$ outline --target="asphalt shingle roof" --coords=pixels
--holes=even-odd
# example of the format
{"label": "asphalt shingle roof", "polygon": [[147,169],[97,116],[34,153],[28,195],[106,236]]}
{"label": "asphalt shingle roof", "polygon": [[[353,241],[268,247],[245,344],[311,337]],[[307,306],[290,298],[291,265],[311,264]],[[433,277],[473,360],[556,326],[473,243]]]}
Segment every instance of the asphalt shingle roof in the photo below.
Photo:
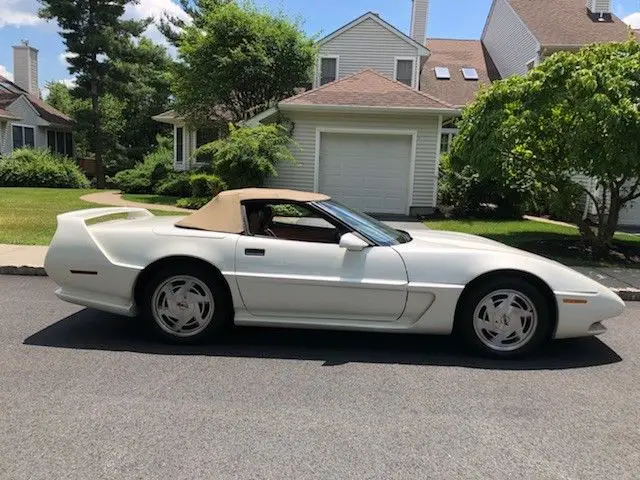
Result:
{"label": "asphalt shingle roof", "polygon": [[280,105],[323,105],[346,106],[389,107],[448,109],[453,109],[453,105],[428,94],[412,88],[400,82],[392,80],[371,69],[367,69],[361,72],[327,84],[281,101]]}
{"label": "asphalt shingle roof", "polygon": [[7,92],[0,91],[0,108],[6,107],[15,101],[21,95],[25,96],[43,119],[51,123],[70,126],[74,123],[72,118],[49,105],[37,96],[30,94],[3,76],[0,76],[0,82],[10,85],[13,91]]}
{"label": "asphalt shingle roof", "polygon": [[544,46],[580,46],[595,43],[601,43],[613,41],[626,41],[629,37],[629,27],[619,18],[612,14],[609,21],[600,22],[588,13],[585,0],[507,0],[544,48]]}
{"label": "asphalt shingle roof", "polygon": [[[487,51],[479,40],[433,39],[427,39],[427,46],[431,54],[424,63],[421,78],[421,91],[434,96],[450,104],[462,106],[472,101],[481,86],[486,85],[500,78],[497,70]],[[461,72],[462,68],[475,68],[478,74],[478,80],[466,80]],[[448,67],[451,79],[437,79],[435,73],[435,67]]]}

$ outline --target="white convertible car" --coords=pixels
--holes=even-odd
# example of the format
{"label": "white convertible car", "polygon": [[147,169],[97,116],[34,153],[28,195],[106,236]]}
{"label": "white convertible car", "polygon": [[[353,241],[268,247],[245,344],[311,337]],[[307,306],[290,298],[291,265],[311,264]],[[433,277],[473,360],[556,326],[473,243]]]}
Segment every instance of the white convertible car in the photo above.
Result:
{"label": "white convertible car", "polygon": [[[230,324],[444,334],[456,334],[481,352],[508,358],[531,351],[552,339],[596,335],[606,331],[600,321],[622,314],[625,303],[609,289],[559,263],[476,236],[436,231],[399,231],[317,193],[263,189],[246,189],[223,192],[201,209],[185,217],[156,217],[145,209],[124,207],[91,209],[62,214],[44,265],[48,274],[59,286],[55,293],[65,301],[132,317],[140,315],[155,333],[174,342],[197,342],[213,337]],[[128,217],[88,225],[89,219],[126,213]]]}

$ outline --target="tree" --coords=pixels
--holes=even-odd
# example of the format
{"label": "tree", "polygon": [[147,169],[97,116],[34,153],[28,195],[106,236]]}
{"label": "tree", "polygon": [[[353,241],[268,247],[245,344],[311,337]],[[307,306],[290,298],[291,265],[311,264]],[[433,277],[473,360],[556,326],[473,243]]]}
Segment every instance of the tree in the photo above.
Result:
{"label": "tree", "polygon": [[[452,165],[459,169],[469,164],[486,178],[501,179],[508,183],[510,178],[529,178],[562,194],[568,184],[579,187],[590,200],[597,211],[597,234],[590,240],[600,252],[611,246],[621,209],[640,196],[640,50],[638,42],[631,40],[625,43],[614,43],[589,46],[575,53],[557,52],[524,77],[512,77],[494,84],[479,95],[476,101],[465,110],[459,124],[460,130],[452,146]],[[579,182],[578,177],[592,180]],[[590,230],[582,229],[583,235]]]}
{"label": "tree", "polygon": [[[125,99],[118,98],[111,94],[105,94],[101,97],[100,114],[100,122],[102,134],[101,143],[103,150],[103,161],[104,171],[111,175],[124,168],[128,167],[129,163],[123,165],[121,158],[125,153],[120,140],[127,128],[127,121],[125,117]],[[49,91],[47,102],[53,107],[70,116],[76,120],[76,126],[74,138],[75,150],[79,156],[86,157],[91,155],[91,134],[93,127],[93,117],[91,99],[73,97],[74,90],[59,82],[53,82],[48,85]],[[130,166],[136,163],[132,160]]]}
{"label": "tree", "polygon": [[296,160],[290,148],[292,141],[284,127],[274,124],[251,127],[235,127],[231,124],[229,136],[200,147],[196,153],[203,156],[211,156],[214,173],[224,180],[230,188],[241,188],[251,186],[262,186],[268,177],[277,175],[276,166],[282,162],[296,163]]}
{"label": "tree", "polygon": [[294,93],[295,89],[308,83],[315,52],[312,40],[305,37],[298,26],[282,16],[276,17],[248,5],[241,6],[234,2],[210,0],[201,0],[187,10],[193,20],[190,24],[183,22],[181,32],[172,38],[178,47],[179,61],[173,71],[172,84],[176,100],[176,110],[187,117],[192,124],[207,124],[212,120],[237,122],[251,112],[264,108]]}
{"label": "tree", "polygon": [[70,73],[75,75],[77,86],[74,92],[82,98],[90,99],[91,107],[89,120],[91,127],[88,133],[88,142],[95,157],[97,188],[105,188],[105,177],[103,165],[103,127],[101,121],[101,100],[108,91],[112,93],[127,79],[117,67],[117,61],[130,52],[134,39],[140,36],[151,20],[122,20],[126,5],[134,3],[130,0],[39,0],[42,6],[40,13],[42,18],[56,20],[67,50],[71,55],[68,59]]}
{"label": "tree", "polygon": [[121,71],[125,72],[128,80],[120,86],[120,97],[124,103],[122,112],[125,125],[118,140],[124,151],[125,159],[125,164],[119,163],[118,170],[122,167],[129,168],[133,165],[142,161],[144,156],[153,150],[157,145],[157,137],[162,134],[166,134],[168,130],[167,126],[153,120],[152,116],[171,108],[171,89],[169,72],[174,62],[163,46],[156,44],[147,38],[143,37],[133,46],[124,60],[119,60],[116,66]]}

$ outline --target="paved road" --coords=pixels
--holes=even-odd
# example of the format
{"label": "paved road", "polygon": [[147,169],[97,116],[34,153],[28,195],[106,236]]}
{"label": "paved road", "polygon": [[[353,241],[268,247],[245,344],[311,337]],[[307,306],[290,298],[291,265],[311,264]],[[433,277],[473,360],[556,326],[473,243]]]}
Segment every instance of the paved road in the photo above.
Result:
{"label": "paved road", "polygon": [[622,319],[607,322],[611,330],[602,338],[558,342],[537,359],[512,363],[479,360],[462,354],[452,342],[443,338],[251,329],[238,330],[225,345],[191,348],[170,347],[147,342],[139,328],[127,319],[77,308],[55,300],[49,279],[0,276],[0,479],[200,479],[484,479],[636,479],[640,477],[640,308],[632,305]]}

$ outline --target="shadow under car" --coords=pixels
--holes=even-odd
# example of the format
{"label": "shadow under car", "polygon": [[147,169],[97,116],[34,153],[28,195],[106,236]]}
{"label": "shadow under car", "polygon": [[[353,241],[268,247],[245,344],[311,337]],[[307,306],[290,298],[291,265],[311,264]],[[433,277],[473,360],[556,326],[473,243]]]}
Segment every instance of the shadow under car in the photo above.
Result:
{"label": "shadow under car", "polygon": [[234,327],[219,340],[209,344],[197,345],[178,345],[161,343],[153,340],[139,320],[87,309],[83,309],[35,333],[24,340],[23,344],[62,348],[132,352],[168,355],[192,355],[247,358],[271,358],[322,361],[324,366],[341,365],[354,362],[371,363],[444,366],[454,366],[485,369],[520,370],[568,369],[610,364],[623,360],[618,354],[597,338],[593,337],[554,341],[537,353],[520,359],[504,360],[480,357],[464,350],[453,337],[409,334],[247,327]]}

